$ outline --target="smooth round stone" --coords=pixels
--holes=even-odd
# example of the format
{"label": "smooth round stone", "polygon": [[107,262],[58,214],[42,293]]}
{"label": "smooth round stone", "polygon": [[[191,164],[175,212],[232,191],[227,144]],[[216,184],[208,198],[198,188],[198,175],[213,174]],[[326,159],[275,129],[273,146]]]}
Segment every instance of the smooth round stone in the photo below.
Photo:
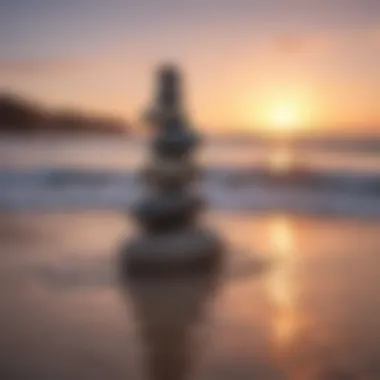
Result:
{"label": "smooth round stone", "polygon": [[144,227],[148,230],[163,230],[186,225],[187,224],[192,222],[203,206],[203,201],[199,196],[182,192],[176,192],[172,193],[156,194],[144,200],[132,209],[132,214],[140,223]]}
{"label": "smooth round stone", "polygon": [[162,157],[168,157],[178,159],[185,157],[198,145],[198,136],[184,125],[181,120],[173,120],[167,122],[166,128],[161,131],[153,143],[153,149],[156,154]]}
{"label": "smooth round stone", "polygon": [[143,118],[148,125],[155,130],[159,129],[166,120],[185,118],[184,114],[180,110],[172,108],[167,108],[163,109],[158,106],[153,106],[144,113]]}
{"label": "smooth round stone", "polygon": [[184,185],[195,179],[199,174],[199,170],[194,163],[186,160],[178,160],[158,158],[154,158],[146,167],[143,171],[144,177],[148,183],[161,188],[174,187]]}
{"label": "smooth round stone", "polygon": [[128,242],[122,251],[122,264],[124,269],[133,274],[179,274],[185,271],[194,271],[210,269],[220,260],[223,249],[223,245],[217,236],[209,231],[198,228],[194,228],[162,234],[151,234],[138,236]]}

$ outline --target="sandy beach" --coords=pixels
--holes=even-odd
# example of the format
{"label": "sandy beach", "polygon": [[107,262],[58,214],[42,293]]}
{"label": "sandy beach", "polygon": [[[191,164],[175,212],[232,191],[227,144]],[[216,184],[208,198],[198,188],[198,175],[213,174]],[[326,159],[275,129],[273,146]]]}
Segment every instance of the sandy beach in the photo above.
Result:
{"label": "sandy beach", "polygon": [[224,235],[228,246],[225,263],[219,272],[204,277],[121,283],[118,268],[118,248],[123,239],[133,232],[128,219],[121,213],[92,211],[65,213],[3,213],[0,218],[0,297],[2,301],[0,317],[0,379],[170,379],[304,379],[378,379],[380,375],[380,333],[377,326],[380,316],[380,303],[377,292],[380,282],[380,223],[370,220],[296,217],[278,214],[256,216],[240,213],[215,213],[208,216],[209,222]]}

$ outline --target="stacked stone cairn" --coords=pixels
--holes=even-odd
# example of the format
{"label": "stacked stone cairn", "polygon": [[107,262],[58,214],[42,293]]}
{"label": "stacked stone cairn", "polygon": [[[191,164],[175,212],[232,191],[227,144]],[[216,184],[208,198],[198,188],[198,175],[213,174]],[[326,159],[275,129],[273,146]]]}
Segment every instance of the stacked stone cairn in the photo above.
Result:
{"label": "stacked stone cairn", "polygon": [[131,213],[141,229],[140,233],[127,242],[123,249],[123,260],[129,271],[133,273],[143,273],[160,272],[176,274],[186,270],[201,270],[209,268],[218,262],[222,247],[220,240],[211,232],[200,226],[197,218],[203,206],[202,198],[198,195],[195,186],[199,171],[192,157],[195,149],[199,143],[199,138],[189,126],[182,108],[181,99],[181,80],[179,72],[175,66],[165,65],[158,70],[156,88],[156,94],[153,106],[148,113],[148,121],[155,131],[154,137],[151,143],[151,153],[150,158],[142,173],[147,192],[145,197],[132,208]]}

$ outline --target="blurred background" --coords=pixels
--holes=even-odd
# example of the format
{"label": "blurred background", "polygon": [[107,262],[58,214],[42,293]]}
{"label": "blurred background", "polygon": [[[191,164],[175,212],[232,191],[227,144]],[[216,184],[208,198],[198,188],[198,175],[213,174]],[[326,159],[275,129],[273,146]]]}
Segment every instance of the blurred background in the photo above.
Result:
{"label": "blurred background", "polygon": [[[379,379],[380,309],[377,293],[380,283],[380,69],[380,2],[376,0],[186,0],[0,0],[0,252],[0,295],[4,301],[0,315],[0,378],[7,379],[145,378],[134,366],[151,368],[152,378],[175,380],[189,372],[195,351],[203,358],[193,379],[289,379],[294,380]],[[205,137],[197,156],[205,175],[199,185],[210,203],[207,216],[230,245],[231,264],[201,329],[208,334],[202,346],[206,351],[191,349],[183,335],[202,317],[183,313],[187,298],[193,307],[204,299],[203,288],[195,284],[193,297],[168,289],[137,297],[137,316],[133,317],[133,296],[120,297],[113,280],[114,257],[122,239],[134,230],[124,211],[137,200],[143,190],[136,174],[147,156],[147,132],[140,117],[153,100],[154,76],[157,66],[168,61],[179,66],[184,75],[185,104],[194,128]],[[258,255],[282,264],[260,277],[254,263]],[[150,347],[152,365],[134,360],[138,345]],[[173,299],[165,318],[159,304],[149,301]],[[133,326],[135,318],[145,332],[140,337]],[[165,325],[157,333],[154,315]],[[160,354],[169,336],[168,352]]]}
{"label": "blurred background", "polygon": [[[326,187],[327,180],[346,180],[346,191],[361,189],[370,195],[377,192],[379,187],[376,174],[379,170],[380,124],[379,90],[380,6],[376,0],[299,1],[295,0],[261,2],[201,1],[196,2],[92,0],[68,1],[16,0],[0,2],[1,45],[0,68],[0,156],[0,208],[18,207],[20,201],[29,206],[47,202],[45,183],[36,191],[39,181],[64,169],[66,181],[73,171],[104,170],[125,173],[138,163],[143,153],[141,143],[144,133],[140,120],[141,113],[151,100],[155,67],[162,62],[175,62],[185,73],[186,100],[193,123],[207,138],[207,143],[200,156],[206,168],[249,170],[259,167],[276,173],[296,170],[318,171],[317,187]],[[114,190],[98,194],[95,204],[123,201],[124,191],[117,192],[115,186],[120,177],[114,176]],[[74,181],[56,201],[61,203],[70,193],[76,203]],[[25,182],[24,194],[13,192],[13,185]],[[94,186],[88,186],[89,198],[94,192]],[[26,187],[33,184],[33,194]],[[108,186],[113,179],[107,176]],[[29,173],[24,179],[23,169]],[[326,175],[333,170],[335,176]],[[266,182],[261,186],[272,186]]]}

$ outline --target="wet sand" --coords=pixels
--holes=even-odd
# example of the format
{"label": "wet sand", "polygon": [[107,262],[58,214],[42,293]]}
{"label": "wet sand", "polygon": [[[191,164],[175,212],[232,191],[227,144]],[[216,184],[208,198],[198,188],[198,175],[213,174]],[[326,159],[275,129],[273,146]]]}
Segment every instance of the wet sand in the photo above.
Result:
{"label": "wet sand", "polygon": [[264,379],[318,380],[341,379],[380,379],[380,298],[378,294],[380,283],[380,222],[349,219],[310,218],[281,215],[252,216],[247,214],[216,213],[209,216],[210,222],[225,238],[229,246],[224,266],[220,271],[199,277],[121,283],[117,263],[117,252],[123,238],[132,233],[132,228],[122,214],[107,212],[0,214],[0,334],[0,379],[65,380],[88,379],[227,380]]}

